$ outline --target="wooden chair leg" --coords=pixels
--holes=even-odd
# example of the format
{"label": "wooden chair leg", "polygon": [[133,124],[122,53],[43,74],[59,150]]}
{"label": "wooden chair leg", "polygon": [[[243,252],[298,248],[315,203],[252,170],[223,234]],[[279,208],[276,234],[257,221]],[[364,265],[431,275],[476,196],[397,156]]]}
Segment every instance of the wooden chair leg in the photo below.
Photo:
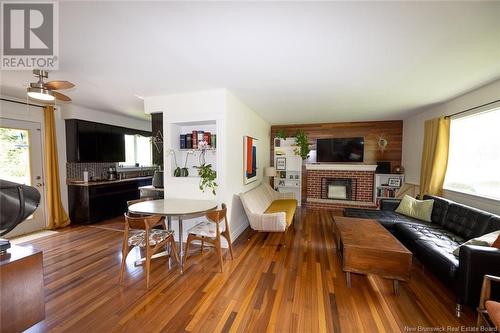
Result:
{"label": "wooden chair leg", "polygon": [[231,259],[232,261],[234,258],[233,253],[232,242],[231,238],[230,233],[226,231],[224,235],[228,243]]}
{"label": "wooden chair leg", "polygon": [[171,236],[170,240],[169,244],[170,243],[171,253],[173,252],[174,257],[179,266],[181,265],[178,254],[174,237],[172,236]]}
{"label": "wooden chair leg", "polygon": [[214,243],[217,253],[217,254],[219,261],[221,273],[223,272],[223,263],[222,252],[220,239],[216,241],[215,244]]}
{"label": "wooden chair leg", "polygon": [[202,237],[201,244],[201,253],[203,253],[204,247],[204,240]]}
{"label": "wooden chair leg", "polygon": [[146,262],[145,266],[146,272],[146,281],[147,289],[149,289],[150,283],[150,272],[151,260],[151,256],[150,249],[146,249]]}
{"label": "wooden chair leg", "polygon": [[189,251],[189,247],[192,240],[192,236],[193,235],[189,234],[188,235],[186,242],[184,254],[183,261],[181,264],[181,265],[183,268],[186,262],[187,262]]}
{"label": "wooden chair leg", "polygon": [[119,281],[120,285],[123,281],[123,279],[126,263],[126,259],[130,250],[130,248],[128,245],[128,239],[126,243],[125,241],[122,248],[122,256],[120,272]]}

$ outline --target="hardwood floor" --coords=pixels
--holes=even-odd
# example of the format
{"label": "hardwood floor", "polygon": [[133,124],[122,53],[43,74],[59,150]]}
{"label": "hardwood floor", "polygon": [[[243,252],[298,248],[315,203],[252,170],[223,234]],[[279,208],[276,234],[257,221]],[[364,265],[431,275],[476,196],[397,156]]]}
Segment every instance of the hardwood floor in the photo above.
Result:
{"label": "hardwood floor", "polygon": [[351,289],[346,287],[345,275],[341,271],[332,233],[332,212],[302,209],[293,229],[287,233],[287,247],[280,246],[279,234],[254,233],[248,230],[234,243],[235,259],[224,261],[224,274],[219,272],[213,248],[201,255],[199,249],[194,246],[184,274],[180,275],[175,263],[169,268],[166,257],[153,260],[150,291],[146,290],[142,267],[134,267],[133,263],[139,256],[138,250],[129,256],[124,285],[118,285],[122,234],[117,228],[119,219],[95,226],[72,226],[56,234],[29,243],[44,251],[46,319],[30,329],[30,332],[58,331],[89,332],[141,331],[146,332],[266,332],[391,332],[404,331],[405,327],[474,325],[475,317],[471,309],[467,309],[461,319],[455,318],[453,296],[442,284],[417,264],[413,265],[410,282],[402,283],[399,297],[392,294],[392,282],[378,277],[354,275]]}

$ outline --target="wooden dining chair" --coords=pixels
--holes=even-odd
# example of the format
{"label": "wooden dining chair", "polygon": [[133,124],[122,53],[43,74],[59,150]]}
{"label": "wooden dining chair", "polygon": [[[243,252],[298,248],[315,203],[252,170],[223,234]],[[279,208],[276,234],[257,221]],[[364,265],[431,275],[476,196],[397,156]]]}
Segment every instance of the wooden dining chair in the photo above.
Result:
{"label": "wooden dining chair", "polygon": [[500,301],[491,299],[492,282],[496,283],[500,283],[500,277],[489,275],[484,275],[483,282],[480,297],[480,301],[477,310],[478,314],[477,323],[477,327],[489,326],[490,327],[496,327],[496,329],[500,329]]}
{"label": "wooden dining chair", "polygon": [[181,264],[177,253],[175,240],[173,231],[160,229],[154,229],[155,226],[161,225],[163,220],[161,216],[145,216],[133,217],[126,213],[125,214],[125,229],[122,247],[122,257],[119,283],[123,283],[123,277],[126,264],[126,259],[133,247],[137,246],[145,250],[145,259],[146,281],[147,288],[149,289],[150,283],[150,269],[152,256],[161,249],[165,249],[165,245],[169,244],[171,248],[171,251],[180,267]]}
{"label": "wooden dining chair", "polygon": [[206,213],[205,214],[206,221],[199,223],[188,230],[188,235],[185,250],[184,265],[188,257],[189,246],[191,242],[197,240],[201,242],[201,253],[203,253],[205,242],[213,245],[217,253],[221,272],[223,272],[223,263],[221,243],[221,236],[227,240],[231,257],[233,260],[233,252],[229,226],[227,218],[227,207],[223,202],[221,210],[213,210]]}
{"label": "wooden dining chair", "polygon": [[[149,215],[138,214],[130,212],[128,209],[131,205],[147,201],[151,201],[155,199],[151,197],[145,197],[139,199],[131,200],[127,201],[127,205],[128,215],[131,217],[138,217],[147,216]],[[171,229],[167,224],[167,223],[164,217],[162,217],[162,223],[158,224],[155,228],[156,229],[162,229],[167,230]]]}

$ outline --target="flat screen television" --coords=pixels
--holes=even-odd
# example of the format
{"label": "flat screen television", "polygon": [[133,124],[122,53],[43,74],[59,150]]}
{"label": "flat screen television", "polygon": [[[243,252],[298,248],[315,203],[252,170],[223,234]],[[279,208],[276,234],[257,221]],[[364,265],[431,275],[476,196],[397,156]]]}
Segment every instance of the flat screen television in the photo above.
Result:
{"label": "flat screen television", "polygon": [[364,137],[356,137],[354,138],[339,138],[317,139],[317,162],[363,162],[364,158]]}

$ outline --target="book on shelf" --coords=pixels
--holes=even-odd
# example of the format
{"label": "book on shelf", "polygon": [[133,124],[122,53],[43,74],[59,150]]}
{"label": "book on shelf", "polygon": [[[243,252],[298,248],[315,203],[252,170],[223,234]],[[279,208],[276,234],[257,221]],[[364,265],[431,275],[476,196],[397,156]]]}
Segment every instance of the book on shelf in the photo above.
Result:
{"label": "book on shelf", "polygon": [[204,135],[203,139],[209,146],[211,143],[211,133],[209,132],[204,132],[203,135]]}
{"label": "book on shelf", "polygon": [[377,189],[377,197],[388,198],[394,198],[398,188],[390,188],[380,187],[378,188]]}
{"label": "book on shelf", "polygon": [[194,130],[192,132],[192,149],[197,149],[198,147],[198,131]]}
{"label": "book on shelf", "polygon": [[210,144],[212,148],[216,148],[216,134],[211,134],[211,137]]}
{"label": "book on shelf", "polygon": [[204,131],[197,131],[197,140],[198,144],[199,142],[204,140]]}
{"label": "book on shelf", "polygon": [[185,135],[186,137],[186,144],[185,148],[188,149],[192,149],[192,134],[187,134]]}
{"label": "book on shelf", "polygon": [[180,137],[180,149],[185,149],[186,147],[186,136],[185,134],[181,134]]}

